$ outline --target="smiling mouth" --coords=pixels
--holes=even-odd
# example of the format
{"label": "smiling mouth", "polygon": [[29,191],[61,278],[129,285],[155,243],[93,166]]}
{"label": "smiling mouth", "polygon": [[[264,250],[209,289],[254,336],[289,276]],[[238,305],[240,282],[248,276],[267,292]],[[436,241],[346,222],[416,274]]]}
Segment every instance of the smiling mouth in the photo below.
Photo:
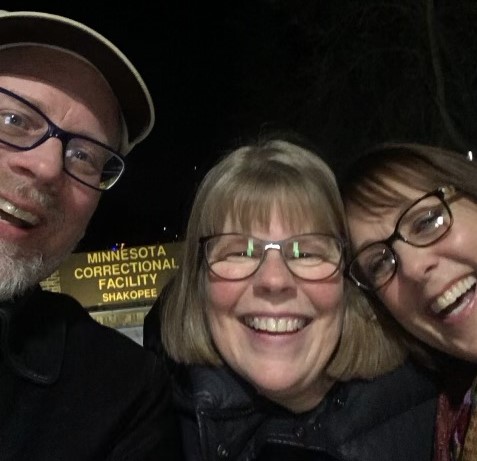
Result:
{"label": "smiling mouth", "polygon": [[477,283],[477,278],[470,274],[469,276],[459,281],[449,289],[444,292],[431,306],[432,311],[437,314],[444,316],[451,314],[456,314],[462,311],[466,307],[473,297],[475,292],[475,288]]}
{"label": "smiling mouth", "polygon": [[0,220],[5,221],[11,224],[16,227],[23,228],[30,228],[34,226],[39,223],[39,218],[31,213],[21,209],[9,202],[4,199],[0,198]]}
{"label": "smiling mouth", "polygon": [[294,317],[268,317],[250,316],[248,317],[244,317],[243,321],[245,325],[257,331],[271,333],[293,333],[301,330],[310,322],[300,316],[300,318]]}

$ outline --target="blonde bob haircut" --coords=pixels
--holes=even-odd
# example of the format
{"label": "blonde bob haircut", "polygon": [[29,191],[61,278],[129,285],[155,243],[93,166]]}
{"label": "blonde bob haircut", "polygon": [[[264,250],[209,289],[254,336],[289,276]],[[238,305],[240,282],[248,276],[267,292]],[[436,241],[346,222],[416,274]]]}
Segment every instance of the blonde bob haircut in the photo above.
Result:
{"label": "blonde bob haircut", "polygon": [[[208,269],[202,256],[199,241],[200,237],[222,232],[227,218],[243,232],[250,232],[251,227],[258,225],[268,229],[271,211],[275,207],[294,233],[302,233],[305,226],[316,231],[334,235],[347,242],[347,229],[343,205],[334,174],[325,162],[314,153],[302,147],[280,139],[271,139],[238,148],[222,158],[206,175],[198,187],[189,218],[180,266],[161,308],[161,338],[166,351],[171,358],[180,363],[220,366],[223,362],[213,343],[207,319],[207,297]],[[334,379],[370,378],[391,370],[403,362],[408,352],[393,335],[389,335],[378,321],[366,297],[348,280],[344,282],[344,304],[345,312],[342,334],[338,345],[326,369],[327,374]],[[342,276],[344,263],[339,271]]]}

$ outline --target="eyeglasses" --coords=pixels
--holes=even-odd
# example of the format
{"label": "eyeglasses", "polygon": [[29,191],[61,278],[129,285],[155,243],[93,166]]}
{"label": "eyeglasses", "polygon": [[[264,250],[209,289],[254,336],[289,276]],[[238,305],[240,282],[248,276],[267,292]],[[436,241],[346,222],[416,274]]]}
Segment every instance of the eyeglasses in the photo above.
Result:
{"label": "eyeglasses", "polygon": [[298,235],[279,241],[265,241],[252,236],[236,233],[226,233],[201,238],[200,242],[207,265],[211,272],[222,279],[237,281],[245,279],[256,273],[265,259],[267,251],[271,249],[279,250],[288,269],[293,275],[308,281],[314,281],[323,280],[330,277],[338,271],[341,263],[343,252],[343,244],[340,239],[330,235],[315,233]]}
{"label": "eyeglasses", "polygon": [[346,271],[352,280],[361,288],[371,291],[377,290],[390,281],[396,272],[398,264],[398,258],[392,247],[395,241],[400,240],[415,247],[424,247],[432,245],[444,236],[449,230],[453,223],[453,217],[445,196],[456,194],[456,189],[452,186],[444,186],[426,194],[414,202],[402,213],[397,222],[394,231],[389,238],[369,244],[357,253],[350,263]]}
{"label": "eyeglasses", "polygon": [[22,151],[27,151],[35,148],[43,143],[51,137],[58,138],[63,144],[63,168],[66,173],[80,182],[94,189],[102,191],[109,189],[115,184],[124,171],[125,165],[123,157],[108,146],[88,137],[65,131],[57,126],[42,112],[30,102],[6,89],[0,87],[0,143]]}

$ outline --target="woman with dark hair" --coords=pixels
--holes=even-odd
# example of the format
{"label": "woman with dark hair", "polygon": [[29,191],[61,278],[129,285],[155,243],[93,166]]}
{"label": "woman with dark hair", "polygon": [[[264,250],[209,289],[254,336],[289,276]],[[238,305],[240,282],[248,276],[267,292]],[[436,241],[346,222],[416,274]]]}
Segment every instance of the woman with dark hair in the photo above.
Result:
{"label": "woman with dark hair", "polygon": [[[477,422],[473,413],[475,388],[470,382],[476,372],[477,354],[477,165],[462,154],[441,148],[417,144],[388,143],[376,147],[357,160],[350,168],[342,183],[342,192],[348,219],[353,255],[347,271],[351,279],[385,306],[379,312],[383,315],[390,314],[396,321],[395,332],[401,325],[410,335],[402,334],[406,343],[412,341],[411,335],[429,347],[429,354],[419,356],[431,368],[438,366],[443,374],[445,388],[440,396],[435,455],[435,460],[477,460]],[[457,373],[456,365],[463,373]],[[458,362],[450,361],[453,356]]]}

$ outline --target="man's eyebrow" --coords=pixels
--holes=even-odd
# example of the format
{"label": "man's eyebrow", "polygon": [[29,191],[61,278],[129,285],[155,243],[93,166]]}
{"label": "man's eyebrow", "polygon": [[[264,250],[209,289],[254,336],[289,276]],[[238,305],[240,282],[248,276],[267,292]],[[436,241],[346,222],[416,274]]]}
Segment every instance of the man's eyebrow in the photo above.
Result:
{"label": "man's eyebrow", "polygon": [[49,104],[45,103],[45,99],[39,99],[35,96],[30,94],[25,94],[20,90],[8,88],[9,87],[3,87],[0,83],[0,87],[1,86],[15,95],[21,98],[32,105],[46,115],[49,108]]}

